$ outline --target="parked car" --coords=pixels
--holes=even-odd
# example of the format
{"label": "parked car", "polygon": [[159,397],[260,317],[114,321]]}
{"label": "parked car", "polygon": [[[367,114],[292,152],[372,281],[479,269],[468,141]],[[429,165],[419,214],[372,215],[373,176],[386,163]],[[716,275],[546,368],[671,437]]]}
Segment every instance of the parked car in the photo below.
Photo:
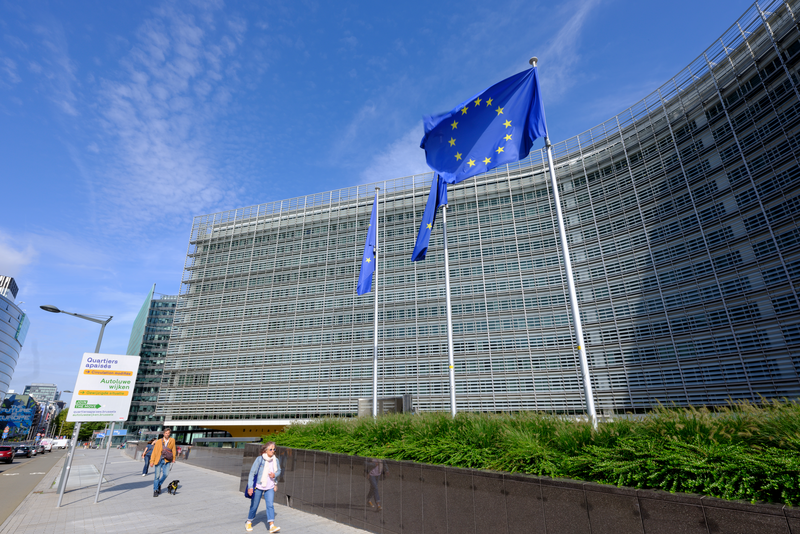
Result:
{"label": "parked car", "polygon": [[17,445],[14,452],[15,457],[19,457],[24,456],[30,458],[32,457],[34,453],[30,447],[26,445]]}
{"label": "parked car", "polygon": [[12,463],[14,456],[14,449],[10,446],[0,446],[0,461],[2,461],[9,464]]}

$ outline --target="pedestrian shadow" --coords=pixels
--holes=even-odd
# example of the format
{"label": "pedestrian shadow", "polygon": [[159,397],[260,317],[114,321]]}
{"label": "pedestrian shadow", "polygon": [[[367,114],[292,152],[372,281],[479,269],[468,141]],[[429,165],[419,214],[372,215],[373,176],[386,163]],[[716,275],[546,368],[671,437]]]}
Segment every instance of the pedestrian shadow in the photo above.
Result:
{"label": "pedestrian shadow", "polygon": [[132,491],[144,491],[148,489],[152,492],[153,480],[139,480],[120,484],[112,484],[102,486],[100,492],[98,502],[123,496]]}

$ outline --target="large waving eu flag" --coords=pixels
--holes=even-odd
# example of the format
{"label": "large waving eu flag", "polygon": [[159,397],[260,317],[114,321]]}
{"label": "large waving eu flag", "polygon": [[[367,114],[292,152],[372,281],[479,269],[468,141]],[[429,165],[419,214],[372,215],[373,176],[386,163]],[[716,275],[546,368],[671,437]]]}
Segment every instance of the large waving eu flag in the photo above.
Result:
{"label": "large waving eu flag", "polygon": [[459,182],[503,164],[512,163],[527,157],[535,139],[547,136],[545,116],[539,88],[537,68],[533,67],[498,83],[459,105],[448,113],[424,117],[425,134],[420,145],[426,152],[427,163],[436,172],[431,188],[412,256],[412,262],[425,259],[431,232],[438,208],[447,204],[447,184]]}
{"label": "large waving eu flag", "polygon": [[357,294],[362,295],[371,291],[372,280],[375,269],[376,254],[375,253],[376,245],[377,211],[378,195],[376,190],[375,199],[372,211],[363,254],[361,268],[357,288]]}
{"label": "large waving eu flag", "polygon": [[446,113],[424,118],[425,134],[420,145],[426,152],[427,163],[447,183],[456,183],[501,165],[515,162],[527,157],[535,139],[547,136],[545,117],[538,81],[537,68],[533,67],[499,82]]}

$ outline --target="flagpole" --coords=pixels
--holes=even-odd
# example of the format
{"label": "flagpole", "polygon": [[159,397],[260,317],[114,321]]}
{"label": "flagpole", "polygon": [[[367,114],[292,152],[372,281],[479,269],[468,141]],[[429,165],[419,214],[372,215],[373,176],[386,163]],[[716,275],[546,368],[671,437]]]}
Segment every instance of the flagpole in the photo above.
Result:
{"label": "flagpole", "polygon": [[375,220],[376,228],[375,226],[374,269],[374,279],[375,283],[374,294],[374,321],[373,344],[373,395],[372,412],[373,418],[377,418],[378,412],[378,312],[379,308],[378,301],[378,270],[379,210],[378,196],[380,188],[376,187],[375,207],[376,215]]}
{"label": "flagpole", "polygon": [[[454,370],[454,358],[453,337],[452,318],[449,267],[449,262],[447,240],[446,222],[447,203],[442,208],[443,241],[444,245],[445,277],[446,303],[447,329],[449,368],[450,392],[451,414],[454,418],[457,412],[456,403],[456,396]],[[434,175],[434,181],[437,176]]]}
{"label": "flagpole", "polygon": [[[558,189],[552,154],[552,147],[548,135],[545,139],[546,151],[553,195],[563,255],[574,327],[584,388],[585,400],[588,414],[594,429],[597,429],[597,418],[589,369],[582,328],[578,303],[565,228]],[[534,57],[529,60],[532,67],[536,67],[538,58]]]}

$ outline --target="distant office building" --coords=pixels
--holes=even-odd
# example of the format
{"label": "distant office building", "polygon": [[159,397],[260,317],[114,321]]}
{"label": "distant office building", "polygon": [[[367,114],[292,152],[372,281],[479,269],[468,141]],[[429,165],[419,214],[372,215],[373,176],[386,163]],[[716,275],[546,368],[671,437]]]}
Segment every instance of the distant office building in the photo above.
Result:
{"label": "distant office building", "polygon": [[16,297],[18,292],[18,287],[13,277],[5,276],[0,276],[0,295],[6,296],[8,298],[13,301]]}
{"label": "distant office building", "polygon": [[18,306],[15,302],[18,291],[17,284],[12,277],[0,276],[0,324],[4,325],[0,329],[0,395],[4,396],[8,390],[15,369],[19,359],[19,355],[25,340],[30,324],[28,317]]}
{"label": "distant office building", "polygon": [[140,437],[159,432],[163,427],[163,417],[156,415],[155,411],[158,394],[177,301],[177,296],[155,294],[154,284],[142,306],[134,322],[127,351],[127,355],[137,355],[141,357],[128,420],[125,425],[132,437]]}
{"label": "distant office building", "polygon": [[55,384],[34,383],[25,387],[24,394],[33,396],[38,402],[50,403],[60,399],[60,395]]}
{"label": "distant office building", "polygon": [[[646,411],[659,404],[720,405],[732,399],[797,398],[800,394],[800,80],[799,2],[763,1],[755,5],[704,53],[653,94],[593,129],[554,145],[555,167],[573,262],[598,412]],[[413,395],[417,410],[449,410],[449,399],[441,215],[438,219],[427,261],[409,263],[431,182],[431,174],[326,192],[194,218],[158,410],[167,425],[193,425],[227,430],[234,435],[257,435],[264,429],[308,417],[356,415],[358,397],[371,397],[373,294],[358,297],[355,290],[375,186],[381,187],[379,289],[380,396]],[[448,225],[458,410],[487,412],[529,410],[582,414],[585,406],[545,154],[540,150],[519,162],[449,187]]]}

